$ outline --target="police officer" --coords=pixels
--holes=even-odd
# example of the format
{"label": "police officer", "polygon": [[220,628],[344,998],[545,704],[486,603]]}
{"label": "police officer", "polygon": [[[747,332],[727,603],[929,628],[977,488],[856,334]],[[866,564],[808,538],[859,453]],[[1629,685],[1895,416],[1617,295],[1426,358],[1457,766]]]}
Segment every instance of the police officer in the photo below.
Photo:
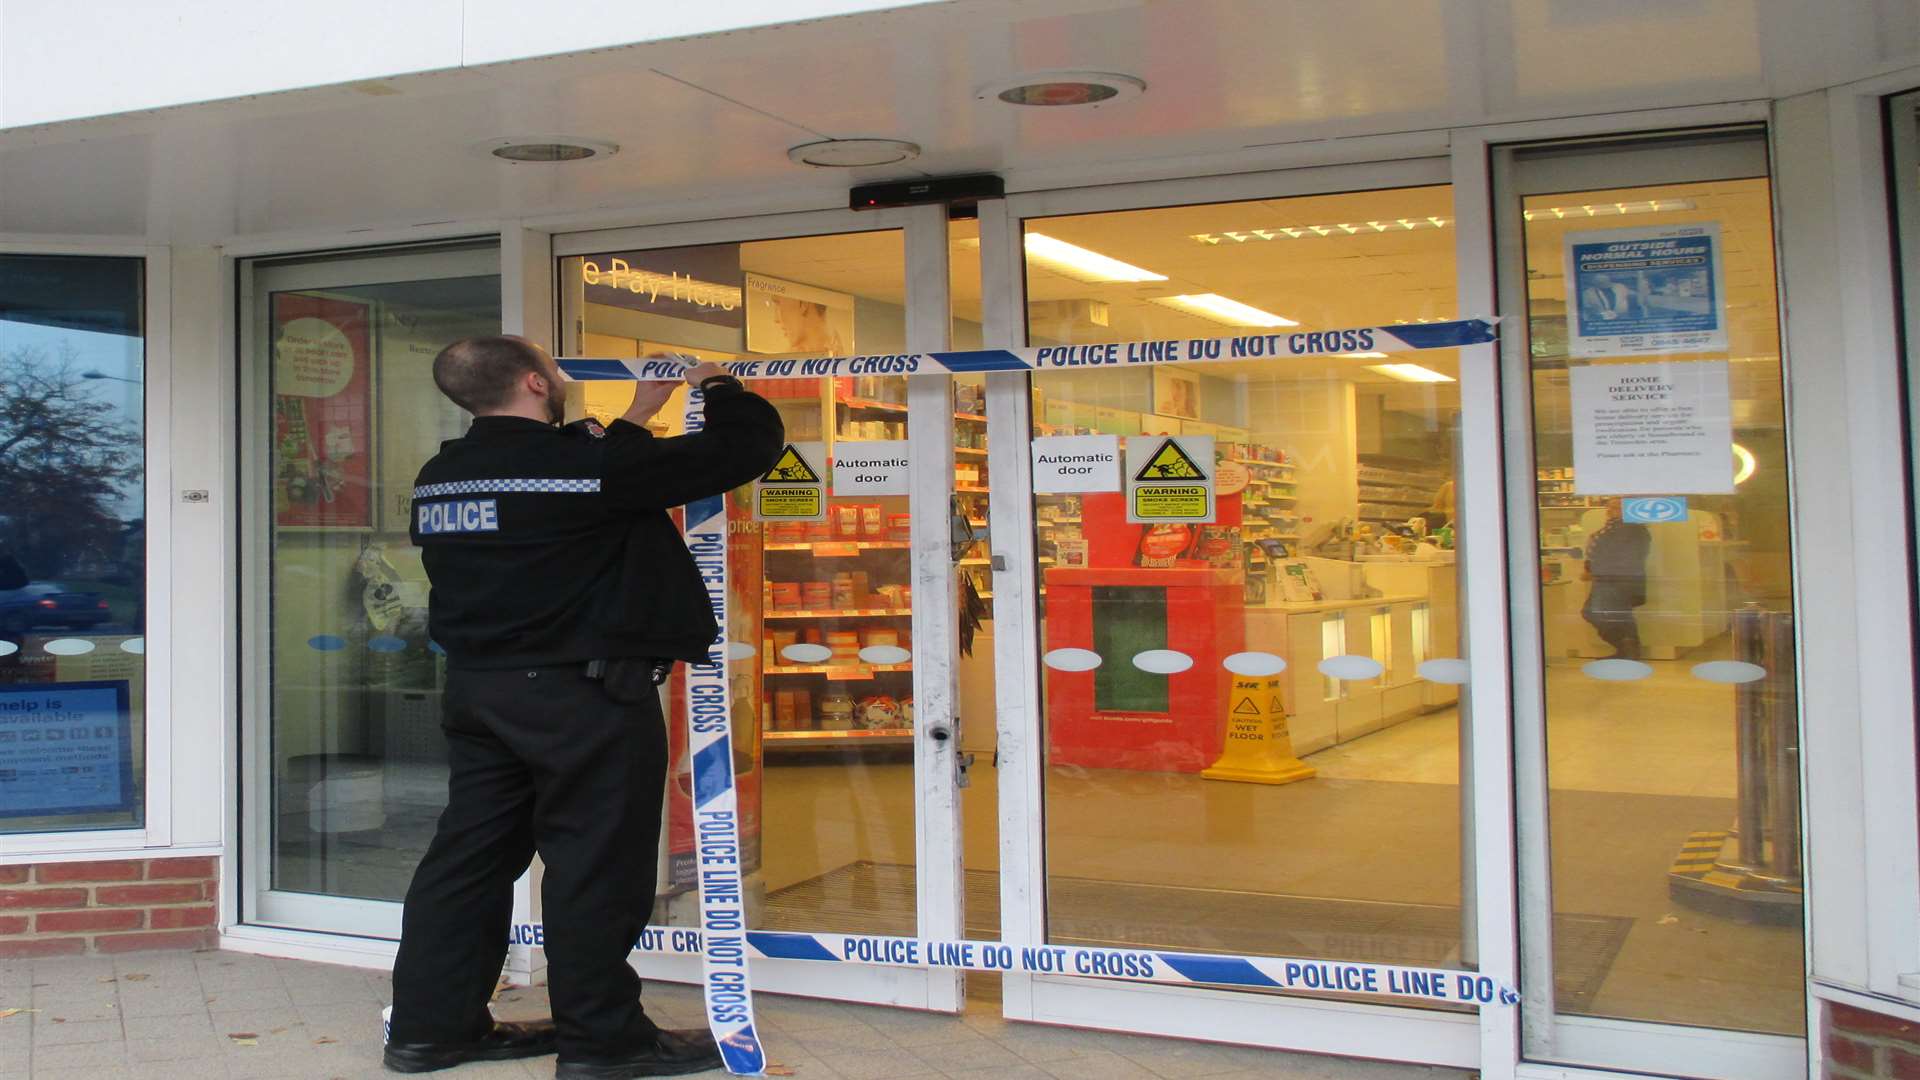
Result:
{"label": "police officer", "polygon": [[[554,360],[538,346],[513,336],[458,340],[435,357],[432,374],[441,392],[476,417],[465,437],[446,442],[418,474],[410,531],[432,585],[429,628],[448,660],[442,725],[451,750],[448,804],[406,897],[385,1065],[396,1072],[426,1072],[468,1062],[559,1053],[559,1078],[638,1077],[696,1072],[722,1065],[714,1040],[703,1030],[661,1030],[640,1008],[640,981],[626,962],[652,907],[668,750],[657,686],[674,660],[703,661],[718,632],[703,582],[667,509],[747,483],[772,466],[784,444],[778,411],[711,362],[689,367],[685,380],[704,395],[705,428],[693,434],[659,439],[642,426],[674,389],[669,383],[640,383],[628,413],[603,429],[589,421],[563,427],[563,379]],[[544,932],[553,1022],[496,1023],[486,1007],[504,961],[511,919],[511,888],[537,850],[544,862]]]}

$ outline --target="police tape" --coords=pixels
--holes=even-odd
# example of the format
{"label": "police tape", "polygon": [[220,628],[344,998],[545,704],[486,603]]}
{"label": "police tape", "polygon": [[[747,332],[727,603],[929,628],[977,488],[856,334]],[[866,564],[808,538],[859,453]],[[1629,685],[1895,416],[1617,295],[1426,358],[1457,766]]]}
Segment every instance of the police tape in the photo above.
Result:
{"label": "police tape", "polygon": [[[710,1028],[729,1072],[738,1075],[762,1075],[766,1058],[755,1028],[744,935],[746,911],[733,755],[724,631],[727,624],[728,530],[727,496],[718,494],[686,505],[682,530],[721,631],[710,645],[706,661],[687,665],[686,690],[700,922],[703,936],[703,994]],[[689,393],[685,412],[686,431],[693,432],[704,427],[704,396],[697,388]]]}
{"label": "police tape", "polygon": [[[1134,342],[833,357],[724,361],[721,366],[741,379],[871,375],[972,374],[1001,371],[1083,370],[1169,363],[1203,363],[1405,352],[1484,344],[1495,340],[1495,319],[1471,319],[1446,322],[1289,333],[1262,333],[1220,338],[1189,338]],[[563,357],[558,362],[565,376],[576,381],[636,380],[653,381],[679,379],[687,364],[673,357],[646,359]]]}
{"label": "police tape", "polygon": [[[1299,958],[1188,953],[1142,948],[934,940],[872,935],[749,930],[744,934],[747,956],[759,960],[793,960],[913,968],[1083,977],[1175,985],[1205,985],[1324,994],[1375,996],[1478,1008],[1519,1003],[1519,994],[1492,977],[1468,970]],[[702,955],[704,932],[690,927],[647,927],[635,945],[635,952],[653,955]],[[542,924],[524,923],[512,927],[511,943],[539,947],[544,937]]]}

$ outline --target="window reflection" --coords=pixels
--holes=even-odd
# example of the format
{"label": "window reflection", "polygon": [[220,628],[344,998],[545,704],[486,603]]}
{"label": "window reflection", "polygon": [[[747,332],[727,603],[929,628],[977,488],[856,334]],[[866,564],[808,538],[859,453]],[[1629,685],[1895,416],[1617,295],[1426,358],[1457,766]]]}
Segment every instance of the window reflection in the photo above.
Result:
{"label": "window reflection", "polygon": [[143,817],[145,559],[144,360],[141,262],[135,259],[0,255],[0,833],[139,826]]}

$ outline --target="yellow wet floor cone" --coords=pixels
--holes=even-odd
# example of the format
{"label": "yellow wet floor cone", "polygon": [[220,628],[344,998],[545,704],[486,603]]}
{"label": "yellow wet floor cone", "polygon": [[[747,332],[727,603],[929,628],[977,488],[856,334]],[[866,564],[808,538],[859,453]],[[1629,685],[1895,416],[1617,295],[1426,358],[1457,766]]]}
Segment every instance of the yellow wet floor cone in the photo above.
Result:
{"label": "yellow wet floor cone", "polygon": [[1315,777],[1317,771],[1294,756],[1281,693],[1281,680],[1277,677],[1234,677],[1223,752],[1219,759],[1201,774],[1210,779],[1270,784],[1286,784]]}

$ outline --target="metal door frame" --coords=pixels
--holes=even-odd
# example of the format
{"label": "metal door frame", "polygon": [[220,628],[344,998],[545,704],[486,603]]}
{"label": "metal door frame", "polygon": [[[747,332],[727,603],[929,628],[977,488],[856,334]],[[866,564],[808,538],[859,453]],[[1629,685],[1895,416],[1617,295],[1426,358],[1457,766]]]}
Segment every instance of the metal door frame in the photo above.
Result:
{"label": "metal door frame", "polygon": [[[1023,372],[988,375],[989,464],[994,480],[991,502],[999,763],[1002,941],[1034,945],[1045,940],[1044,745],[1030,443],[1032,429],[1030,379]],[[1003,976],[1003,1013],[1010,1019],[1472,1068],[1482,1060],[1483,1027],[1508,1024],[1512,1009],[1488,1009],[1482,1016],[1318,999],[1008,973]],[[1453,183],[1462,248],[1474,243],[1474,224],[1486,218],[1461,205],[1456,164],[1439,157],[1019,194],[980,206],[984,342],[989,348],[1025,346],[1023,222],[1028,218]],[[1501,688],[1461,706],[1472,723],[1472,755],[1462,766],[1492,782],[1463,787],[1463,851],[1482,853],[1463,889],[1463,903],[1492,896],[1492,905],[1478,904],[1472,927],[1484,972],[1511,983],[1509,957],[1486,942],[1510,938],[1510,911],[1497,898],[1511,895],[1506,776],[1504,612],[1488,588],[1481,602],[1463,609],[1463,634],[1488,643],[1468,653],[1476,684]],[[1462,531],[1489,537],[1501,535],[1495,485],[1499,442],[1493,347],[1462,348]],[[1501,582],[1505,572],[1501,549],[1488,543],[1461,560],[1461,575]],[[1473,290],[1461,289],[1461,316],[1487,313],[1467,310]],[[1469,281],[1464,258],[1458,272]]]}
{"label": "metal door frame", "polygon": [[1657,128],[1640,137],[1595,144],[1590,152],[1531,164],[1536,175],[1523,183],[1514,174],[1515,143],[1485,145],[1491,171],[1492,225],[1502,314],[1517,331],[1501,335],[1501,357],[1510,623],[1518,903],[1522,1026],[1516,1051],[1524,1058],[1553,1061],[1534,1068],[1615,1069],[1739,1080],[1785,1080],[1806,1075],[1806,1040],[1793,1037],[1599,1017],[1561,1017],[1553,999],[1552,908],[1543,644],[1537,562],[1537,524],[1531,357],[1527,346],[1523,196],[1537,191],[1588,190],[1769,175],[1765,132],[1750,121],[1736,126],[1756,130],[1754,141],[1734,144],[1659,145]]}
{"label": "metal door frame", "polygon": [[[954,568],[949,550],[947,511],[954,484],[952,379],[924,374],[909,379],[908,426],[912,505],[913,645],[916,872],[920,937],[951,940],[962,937],[961,819],[957,769],[958,739],[933,735],[956,730],[958,647]],[[922,352],[944,350],[950,343],[950,292],[946,214],[941,206],[859,212],[845,210],[805,212],[553,235],[550,252],[554,259],[605,252],[896,230],[903,233],[906,289],[906,351]],[[965,1005],[960,972],[949,969],[913,969],[756,958],[753,969],[756,990],[954,1012]],[[700,983],[700,959],[688,956],[635,956],[634,965],[647,978]]]}

